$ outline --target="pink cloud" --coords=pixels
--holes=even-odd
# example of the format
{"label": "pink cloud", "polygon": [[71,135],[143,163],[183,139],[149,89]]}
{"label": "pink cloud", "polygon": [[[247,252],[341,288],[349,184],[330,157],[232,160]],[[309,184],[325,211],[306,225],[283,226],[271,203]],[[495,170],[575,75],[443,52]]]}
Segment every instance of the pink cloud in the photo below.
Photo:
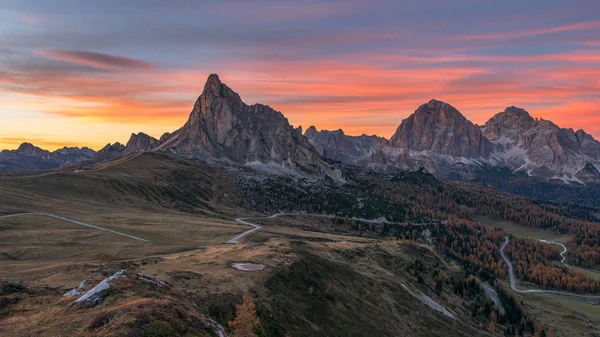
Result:
{"label": "pink cloud", "polygon": [[93,52],[81,51],[46,50],[38,50],[37,54],[50,59],[82,65],[84,65],[100,69],[127,69],[131,70],[150,69],[155,68],[152,64],[144,61],[123,57]]}

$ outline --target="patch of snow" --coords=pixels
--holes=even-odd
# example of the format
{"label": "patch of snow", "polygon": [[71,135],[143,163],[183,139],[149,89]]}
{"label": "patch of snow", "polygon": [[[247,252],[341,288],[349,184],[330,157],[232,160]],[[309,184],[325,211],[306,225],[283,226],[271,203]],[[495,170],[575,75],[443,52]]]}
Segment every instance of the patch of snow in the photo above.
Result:
{"label": "patch of snow", "polygon": [[573,182],[585,185],[582,181],[577,178],[573,176],[570,177],[565,174],[564,174],[561,176],[554,175],[550,180],[560,180],[567,184],[571,184]]}

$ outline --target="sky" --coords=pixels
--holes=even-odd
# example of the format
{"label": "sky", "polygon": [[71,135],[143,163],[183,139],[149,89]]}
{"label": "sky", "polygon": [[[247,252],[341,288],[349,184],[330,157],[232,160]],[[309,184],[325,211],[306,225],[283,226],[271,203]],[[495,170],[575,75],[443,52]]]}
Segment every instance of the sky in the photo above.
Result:
{"label": "sky", "polygon": [[183,126],[209,74],[216,73],[249,104],[264,103],[282,112],[294,126],[315,126],[319,129],[343,129],[348,134],[375,134],[389,138],[403,119],[432,97],[450,103],[475,123],[481,124],[510,105],[527,109],[532,116],[551,120],[562,127],[582,129],[600,139],[600,1],[594,0],[481,0],[359,1],[173,0],[169,1],[149,0],[0,0],[0,149],[14,149],[24,140],[51,150],[64,146],[87,146],[98,149],[110,142],[126,142],[132,132],[142,131],[156,137]]}

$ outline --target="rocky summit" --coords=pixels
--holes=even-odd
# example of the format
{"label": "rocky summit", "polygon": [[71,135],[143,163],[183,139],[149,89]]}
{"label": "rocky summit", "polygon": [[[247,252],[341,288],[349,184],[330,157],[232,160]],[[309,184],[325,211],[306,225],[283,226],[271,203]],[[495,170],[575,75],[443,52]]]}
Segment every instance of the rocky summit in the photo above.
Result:
{"label": "rocky summit", "polygon": [[488,158],[491,145],[483,135],[478,127],[468,120],[455,108],[447,103],[433,99],[422,105],[410,116],[401,123],[394,135],[390,139],[389,146],[393,148],[404,149],[408,151],[428,153],[427,152],[455,157],[474,158]]}
{"label": "rocky summit", "polygon": [[200,96],[196,102],[185,125],[173,135],[171,139],[164,141],[171,144],[164,149],[175,153],[199,157],[207,155],[230,160],[234,162],[243,164],[255,162],[282,164],[291,167],[307,167],[318,161],[321,156],[301,133],[300,129],[293,128],[283,114],[265,105],[260,104],[248,105],[243,102],[238,94],[221,82],[217,74],[211,74],[208,79]]}
{"label": "rocky summit", "polygon": [[550,121],[531,117],[527,111],[514,107],[510,107],[491,118],[482,128],[483,133],[493,144],[493,155],[501,162],[505,164],[514,172],[523,172],[531,175],[567,181],[584,182],[597,181],[600,177],[598,170],[600,166],[600,143],[582,130],[576,131],[559,127]]}

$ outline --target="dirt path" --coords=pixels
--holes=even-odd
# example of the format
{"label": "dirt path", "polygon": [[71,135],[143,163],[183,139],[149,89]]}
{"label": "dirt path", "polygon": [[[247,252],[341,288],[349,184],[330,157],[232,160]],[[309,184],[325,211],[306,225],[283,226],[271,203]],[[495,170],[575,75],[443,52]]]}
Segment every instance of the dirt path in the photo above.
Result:
{"label": "dirt path", "polygon": [[[262,226],[247,221],[245,220],[262,219],[270,219],[281,216],[295,216],[316,217],[336,219],[345,219],[347,218],[339,216],[331,215],[315,214],[295,213],[277,213],[269,216],[236,218],[235,221],[239,223],[254,227],[249,230],[242,233],[227,241],[227,243],[234,244],[239,243],[240,239],[262,228]],[[429,226],[437,223],[412,223],[402,222],[404,223],[396,222],[391,222],[384,218],[380,219],[349,218],[349,220],[353,220],[360,221],[368,223],[383,223],[393,225],[400,225],[404,226],[408,225],[415,226]],[[442,225],[448,222],[446,221],[441,221]]]}
{"label": "dirt path", "polygon": [[541,239],[540,241],[544,243],[557,245],[562,247],[563,249],[563,250],[560,254],[561,258],[562,256],[561,263],[564,265],[568,268],[571,269],[571,267],[564,262],[566,260],[566,256],[564,254],[568,253],[567,252],[567,247],[563,244],[555,241],[549,240],[545,240]]}
{"label": "dirt path", "polygon": [[8,215],[0,216],[0,218],[6,218],[22,216],[30,215],[50,217],[56,219],[82,226],[92,228],[103,231],[131,238],[136,240],[143,241],[148,241],[148,240],[135,236],[105,228],[89,224],[67,218],[52,214],[47,213],[35,212],[29,212],[27,213],[20,213]]}

